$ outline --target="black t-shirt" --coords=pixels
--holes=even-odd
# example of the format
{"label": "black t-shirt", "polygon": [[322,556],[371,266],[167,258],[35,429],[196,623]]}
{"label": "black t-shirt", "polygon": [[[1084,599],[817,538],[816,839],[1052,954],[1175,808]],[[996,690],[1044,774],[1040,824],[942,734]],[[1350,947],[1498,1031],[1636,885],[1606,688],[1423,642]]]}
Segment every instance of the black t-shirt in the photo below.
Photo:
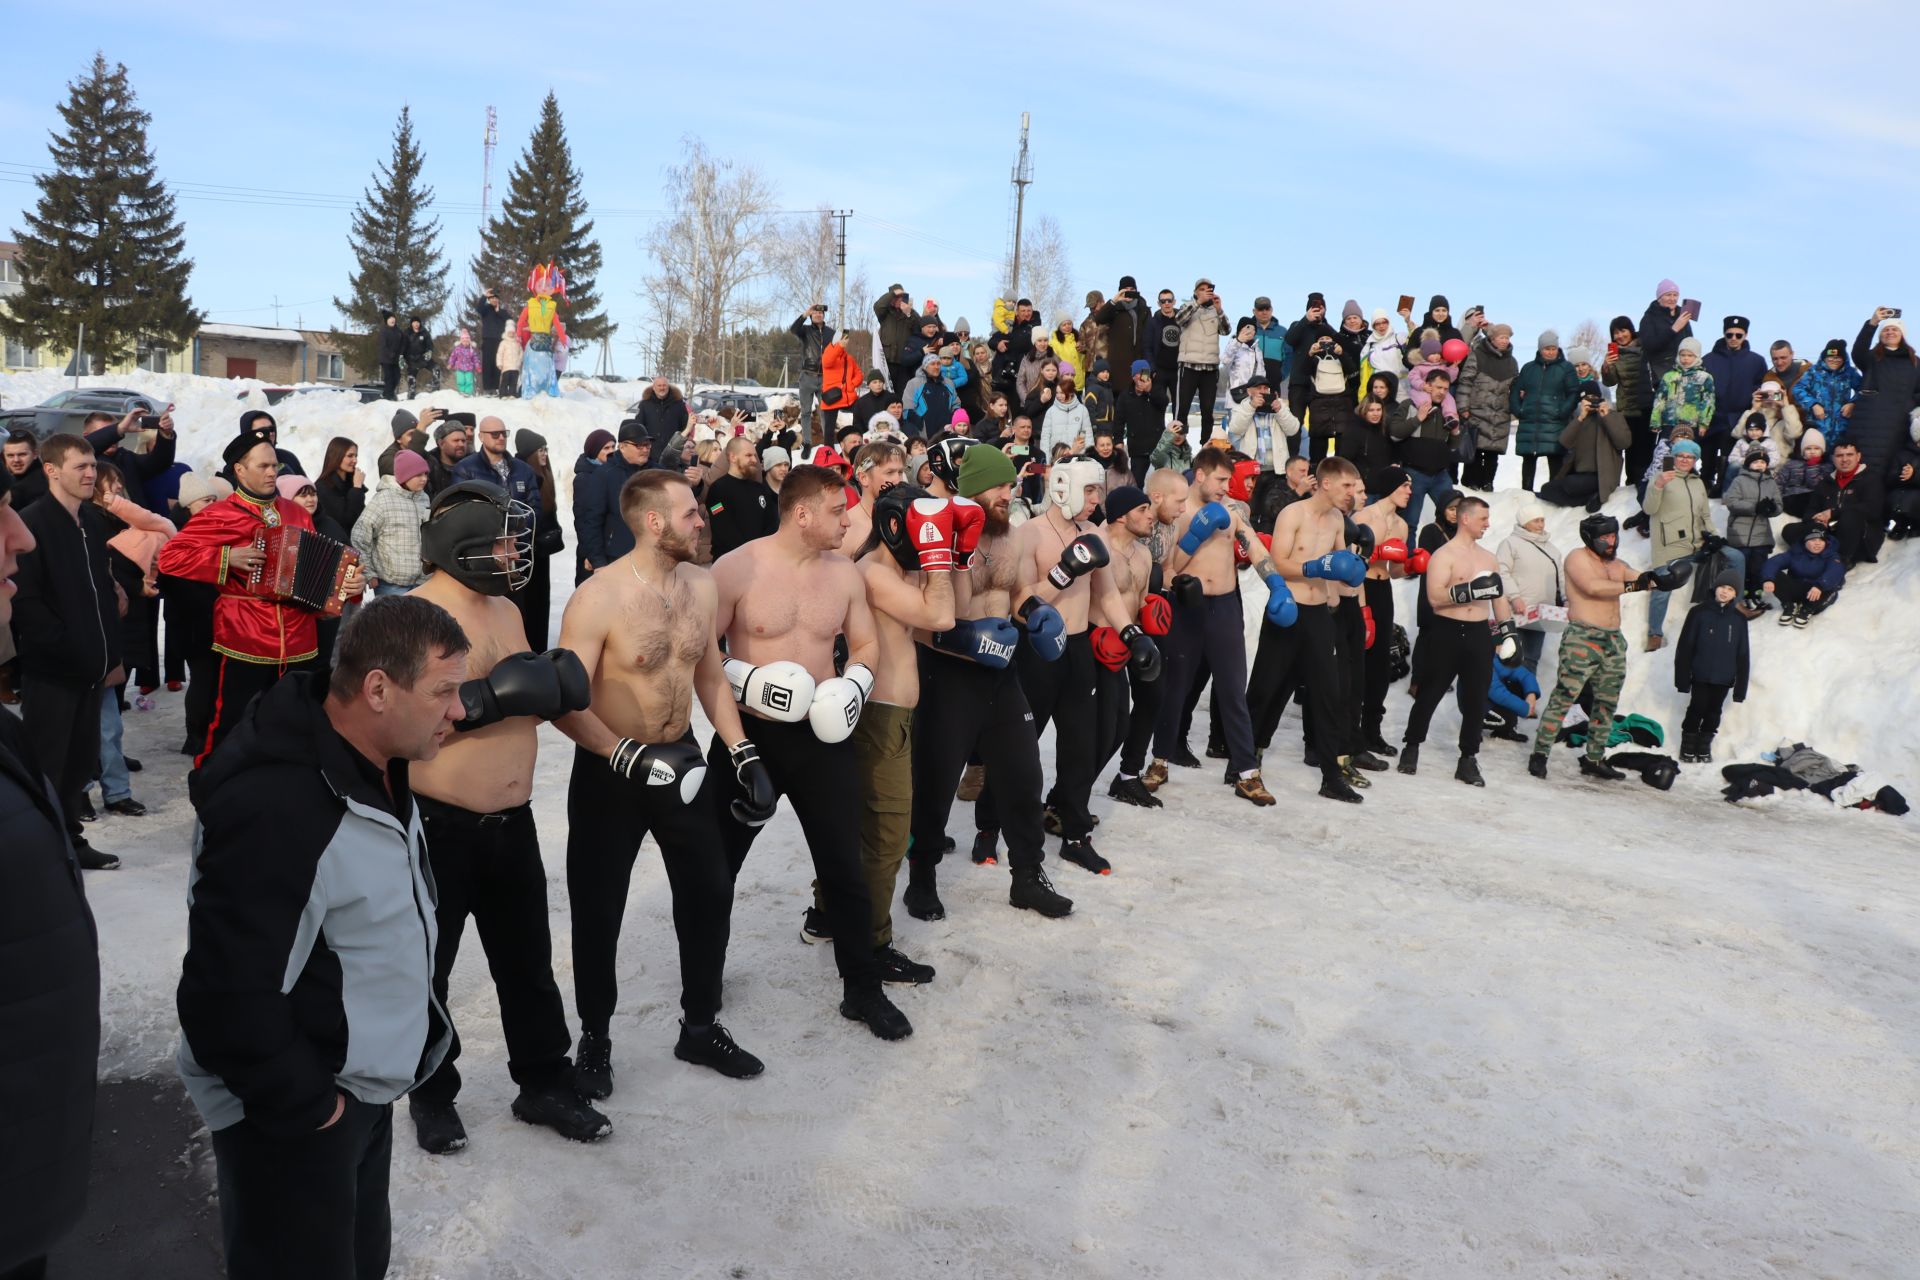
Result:
{"label": "black t-shirt", "polygon": [[711,532],[712,556],[717,559],[747,542],[775,532],[779,524],[777,498],[763,482],[723,474],[709,485],[705,499]]}

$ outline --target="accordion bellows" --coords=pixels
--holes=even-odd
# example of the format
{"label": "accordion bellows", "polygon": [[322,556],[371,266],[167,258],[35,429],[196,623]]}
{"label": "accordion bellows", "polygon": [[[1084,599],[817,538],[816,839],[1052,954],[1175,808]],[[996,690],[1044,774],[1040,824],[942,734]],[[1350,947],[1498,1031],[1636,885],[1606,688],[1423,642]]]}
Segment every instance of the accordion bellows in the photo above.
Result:
{"label": "accordion bellows", "polygon": [[360,559],[350,547],[307,529],[289,524],[264,529],[254,542],[263,553],[262,563],[247,577],[247,593],[273,601],[292,604],[333,618],[341,615],[346,600],[345,579],[350,568]]}

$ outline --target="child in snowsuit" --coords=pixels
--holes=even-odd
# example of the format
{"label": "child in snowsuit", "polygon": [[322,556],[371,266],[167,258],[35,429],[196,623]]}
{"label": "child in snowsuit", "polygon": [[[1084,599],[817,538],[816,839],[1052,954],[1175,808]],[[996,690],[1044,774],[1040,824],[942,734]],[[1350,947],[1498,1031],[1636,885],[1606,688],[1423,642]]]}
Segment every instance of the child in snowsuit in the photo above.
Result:
{"label": "child in snowsuit", "polygon": [[1459,415],[1451,388],[1459,379],[1459,366],[1445,363],[1441,357],[1441,342],[1437,336],[1428,336],[1421,340],[1415,361],[1407,371],[1403,384],[1407,399],[1419,409],[1432,403],[1432,396],[1426,386],[1426,378],[1435,370],[1444,371],[1448,374],[1448,390],[1441,398],[1442,419],[1457,419]]}
{"label": "child in snowsuit", "polygon": [[1747,414],[1739,432],[1739,437],[1729,450],[1727,463],[1722,479],[1722,493],[1745,468],[1745,460],[1753,450],[1759,450],[1767,453],[1771,470],[1777,470],[1783,461],[1781,447],[1771,432],[1771,427],[1763,413],[1753,412]]}
{"label": "child in snowsuit", "polygon": [[1822,431],[1831,444],[1837,445],[1844,436],[1848,421],[1847,409],[1858,397],[1862,381],[1861,371],[1850,364],[1847,344],[1838,338],[1825,344],[1821,357],[1794,384],[1791,393],[1808,427]]}
{"label": "child in snowsuit", "polygon": [[1728,513],[1727,542],[1746,554],[1742,610],[1748,617],[1757,616],[1767,608],[1761,586],[1765,563],[1775,546],[1771,518],[1782,514],[1783,504],[1779,486],[1771,474],[1769,450],[1756,446],[1744,458],[1745,465],[1726,487],[1724,500]]}
{"label": "child in snowsuit", "polygon": [[456,390],[464,396],[473,394],[474,376],[481,368],[480,355],[472,340],[469,330],[460,328],[455,346],[447,357],[447,367],[455,373]]}
{"label": "child in snowsuit", "polygon": [[1691,427],[1697,436],[1708,429],[1715,416],[1716,387],[1711,374],[1702,366],[1699,341],[1689,336],[1680,343],[1677,367],[1669,370],[1662,378],[1656,395],[1651,416],[1651,426],[1662,436],[1668,435],[1675,426],[1685,424]]}
{"label": "child in snowsuit", "polygon": [[1769,559],[1765,565],[1763,589],[1778,596],[1784,604],[1780,625],[1806,626],[1811,617],[1830,607],[1844,583],[1845,568],[1825,526],[1812,523],[1804,533],[1801,544]]}
{"label": "child in snowsuit", "polygon": [[1508,665],[1496,657],[1493,662],[1485,719],[1485,725],[1491,737],[1523,743],[1529,741],[1528,736],[1517,731],[1518,719],[1535,717],[1541,690],[1533,672],[1518,663]]}
{"label": "child in snowsuit", "polygon": [[1750,660],[1747,619],[1734,605],[1741,584],[1739,574],[1728,568],[1715,581],[1713,602],[1690,611],[1675,652],[1674,680],[1677,691],[1692,695],[1683,719],[1680,761],[1690,763],[1709,763],[1725,700],[1730,691],[1735,702],[1743,702],[1747,694]]}
{"label": "child in snowsuit", "polygon": [[1813,492],[1832,474],[1833,466],[1824,459],[1826,445],[1821,432],[1809,427],[1802,435],[1798,448],[1799,458],[1788,460],[1781,465],[1776,476],[1786,514],[1802,520],[1812,512]]}

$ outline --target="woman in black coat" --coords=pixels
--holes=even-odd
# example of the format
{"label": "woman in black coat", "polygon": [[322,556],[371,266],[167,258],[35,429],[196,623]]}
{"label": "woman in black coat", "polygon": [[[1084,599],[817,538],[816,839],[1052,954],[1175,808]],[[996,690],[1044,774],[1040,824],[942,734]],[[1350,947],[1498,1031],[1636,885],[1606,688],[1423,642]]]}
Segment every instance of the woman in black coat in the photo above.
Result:
{"label": "woman in black coat", "polygon": [[[1920,361],[1906,335],[1901,318],[1891,316],[1884,306],[1862,327],[1852,350],[1854,363],[1862,372],[1861,390],[1855,411],[1847,426],[1845,440],[1860,447],[1863,467],[1884,482],[1895,478],[1889,474],[1890,465],[1909,440],[1909,416],[1920,397]],[[1880,329],[1880,343],[1874,344],[1875,328]]]}
{"label": "woman in black coat", "polygon": [[564,533],[558,514],[554,480],[546,439],[531,430],[521,429],[515,435],[516,456],[529,465],[539,477],[539,496],[536,511],[532,576],[527,586],[513,597],[520,610],[529,643],[535,652],[543,652],[549,647],[551,599],[551,557],[565,548]]}
{"label": "woman in black coat", "polygon": [[358,467],[358,447],[354,441],[345,437],[334,437],[328,444],[321,473],[315,484],[319,511],[326,514],[337,526],[351,532],[364,510],[366,499],[364,474]]}

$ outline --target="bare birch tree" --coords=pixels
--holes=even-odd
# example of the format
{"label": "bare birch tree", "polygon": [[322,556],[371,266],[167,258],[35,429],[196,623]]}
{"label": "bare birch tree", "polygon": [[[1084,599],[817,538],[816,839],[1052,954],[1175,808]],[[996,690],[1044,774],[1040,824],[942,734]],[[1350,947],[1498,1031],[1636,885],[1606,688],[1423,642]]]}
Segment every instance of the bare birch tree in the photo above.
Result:
{"label": "bare birch tree", "polygon": [[[1038,312],[1050,325],[1055,314],[1062,311],[1078,317],[1080,299],[1074,296],[1071,265],[1063,231],[1055,218],[1049,214],[1039,216],[1024,233],[1021,253],[1019,294],[1030,299]],[[1012,280],[1011,260],[1003,263],[1001,279]]]}
{"label": "bare birch tree", "polygon": [[1572,331],[1568,345],[1570,349],[1576,347],[1585,348],[1593,357],[1596,368],[1604,354],[1605,346],[1608,340],[1595,320],[1589,318],[1580,322]]}
{"label": "bare birch tree", "polygon": [[847,281],[848,315],[837,315],[840,273],[837,261],[835,221],[830,211],[821,208],[817,213],[791,218],[773,239],[769,252],[777,319],[789,321],[815,302],[824,302],[835,311],[830,322],[837,328],[850,327],[850,319],[863,315],[869,294],[865,270],[850,267]]}

